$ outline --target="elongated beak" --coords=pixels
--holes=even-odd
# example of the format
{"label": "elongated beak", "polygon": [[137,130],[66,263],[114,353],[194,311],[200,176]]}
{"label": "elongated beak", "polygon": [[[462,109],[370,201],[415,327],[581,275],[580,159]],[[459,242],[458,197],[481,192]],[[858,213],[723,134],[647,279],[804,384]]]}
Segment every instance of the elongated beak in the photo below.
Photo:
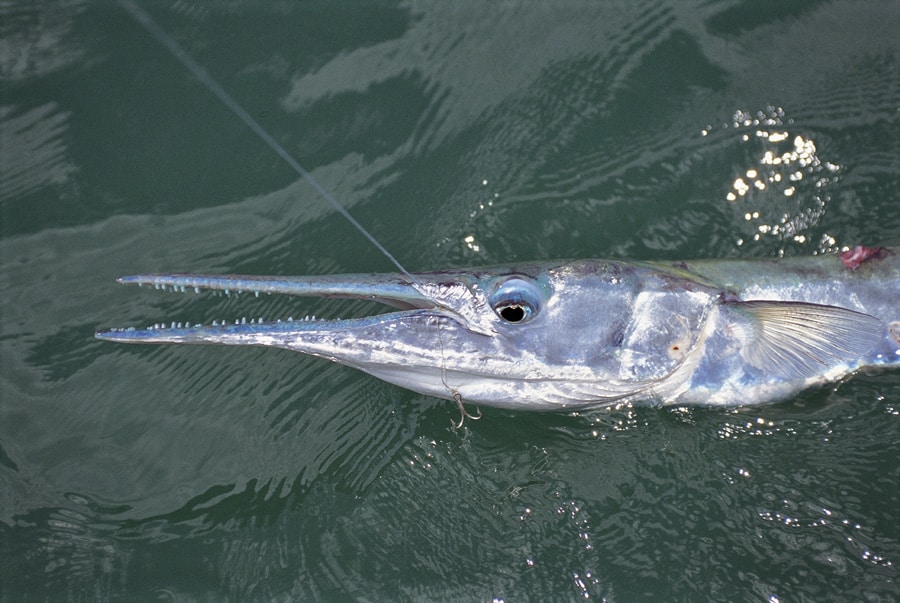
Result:
{"label": "elongated beak", "polygon": [[213,290],[229,293],[275,294],[371,300],[408,311],[347,320],[286,319],[269,322],[242,319],[231,323],[215,323],[208,325],[172,322],[160,323],[144,328],[113,329],[95,333],[98,339],[126,343],[161,343],[247,345],[262,345],[283,347],[314,353],[299,344],[299,338],[311,338],[314,333],[335,334],[372,326],[387,319],[394,320],[415,314],[414,310],[435,309],[436,303],[420,292],[415,284],[402,275],[333,275],[314,277],[281,277],[175,274],[144,274],[118,278],[119,283],[153,287],[158,290],[189,291]]}
{"label": "elongated beak", "polygon": [[468,292],[466,286],[447,273],[431,279],[422,274],[422,282],[413,282],[404,275],[338,275],[315,277],[273,277],[160,274],[122,277],[119,282],[177,291],[216,290],[231,293],[277,294],[373,300],[402,310],[360,318],[342,320],[292,319],[267,322],[241,320],[236,323],[207,325],[176,323],[157,324],[146,328],[113,329],[95,333],[98,339],[124,343],[150,343],[244,345],[280,347],[324,358],[359,369],[401,386],[432,395],[450,397],[444,384],[447,373],[443,344],[455,341],[455,351],[464,353],[471,346],[459,345],[461,341],[485,336],[469,331],[462,316],[443,302],[458,298],[461,289]]}

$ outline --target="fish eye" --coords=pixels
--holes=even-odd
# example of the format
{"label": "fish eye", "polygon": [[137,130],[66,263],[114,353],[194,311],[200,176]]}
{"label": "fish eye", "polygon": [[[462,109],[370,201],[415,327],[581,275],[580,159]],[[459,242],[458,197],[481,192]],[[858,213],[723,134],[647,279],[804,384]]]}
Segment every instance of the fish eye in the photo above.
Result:
{"label": "fish eye", "polygon": [[540,308],[541,293],[533,283],[520,278],[512,278],[503,282],[490,297],[490,305],[498,316],[506,322],[515,324],[526,322],[536,316]]}

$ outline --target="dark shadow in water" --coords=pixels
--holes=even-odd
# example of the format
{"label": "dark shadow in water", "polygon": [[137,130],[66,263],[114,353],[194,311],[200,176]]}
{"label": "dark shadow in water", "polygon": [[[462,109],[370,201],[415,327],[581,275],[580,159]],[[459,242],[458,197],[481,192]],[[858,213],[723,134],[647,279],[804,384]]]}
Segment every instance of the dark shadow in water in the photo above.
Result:
{"label": "dark shadow in water", "polygon": [[752,29],[771,24],[777,24],[810,12],[828,2],[824,0],[802,0],[790,2],[780,2],[776,0],[757,1],[753,0],[745,0],[710,17],[706,22],[711,32],[720,35],[737,35]]}

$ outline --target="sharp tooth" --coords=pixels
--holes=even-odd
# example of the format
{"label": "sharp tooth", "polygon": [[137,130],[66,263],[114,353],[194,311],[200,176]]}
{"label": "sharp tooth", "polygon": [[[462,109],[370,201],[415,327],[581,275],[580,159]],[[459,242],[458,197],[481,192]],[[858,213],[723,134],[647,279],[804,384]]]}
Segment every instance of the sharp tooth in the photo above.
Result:
{"label": "sharp tooth", "polygon": [[260,293],[257,289],[255,292],[254,290],[254,296],[258,298]]}
{"label": "sharp tooth", "polygon": [[200,292],[200,288],[198,287],[194,287],[194,290],[195,294],[199,294]]}

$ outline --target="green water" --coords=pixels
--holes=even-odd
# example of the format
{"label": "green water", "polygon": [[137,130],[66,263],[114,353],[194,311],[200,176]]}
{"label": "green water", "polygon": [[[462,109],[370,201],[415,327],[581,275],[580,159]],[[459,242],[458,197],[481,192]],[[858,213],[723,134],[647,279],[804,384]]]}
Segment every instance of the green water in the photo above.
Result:
{"label": "green water", "polygon": [[[730,410],[629,408],[579,416],[484,411],[484,418],[453,431],[454,404],[412,394],[340,366],[280,350],[122,346],[93,340],[96,329],[177,320],[299,315],[344,316],[371,310],[362,302],[181,296],[118,286],[115,277],[145,271],[299,274],[388,271],[394,268],[117,4],[63,0],[0,5],[0,601],[575,601],[895,601],[900,599],[900,374],[867,374],[777,405]],[[230,2],[221,6],[186,0],[141,4],[410,271],[558,257],[709,258],[814,254],[852,244],[900,244],[900,6],[897,2],[367,3]]]}

